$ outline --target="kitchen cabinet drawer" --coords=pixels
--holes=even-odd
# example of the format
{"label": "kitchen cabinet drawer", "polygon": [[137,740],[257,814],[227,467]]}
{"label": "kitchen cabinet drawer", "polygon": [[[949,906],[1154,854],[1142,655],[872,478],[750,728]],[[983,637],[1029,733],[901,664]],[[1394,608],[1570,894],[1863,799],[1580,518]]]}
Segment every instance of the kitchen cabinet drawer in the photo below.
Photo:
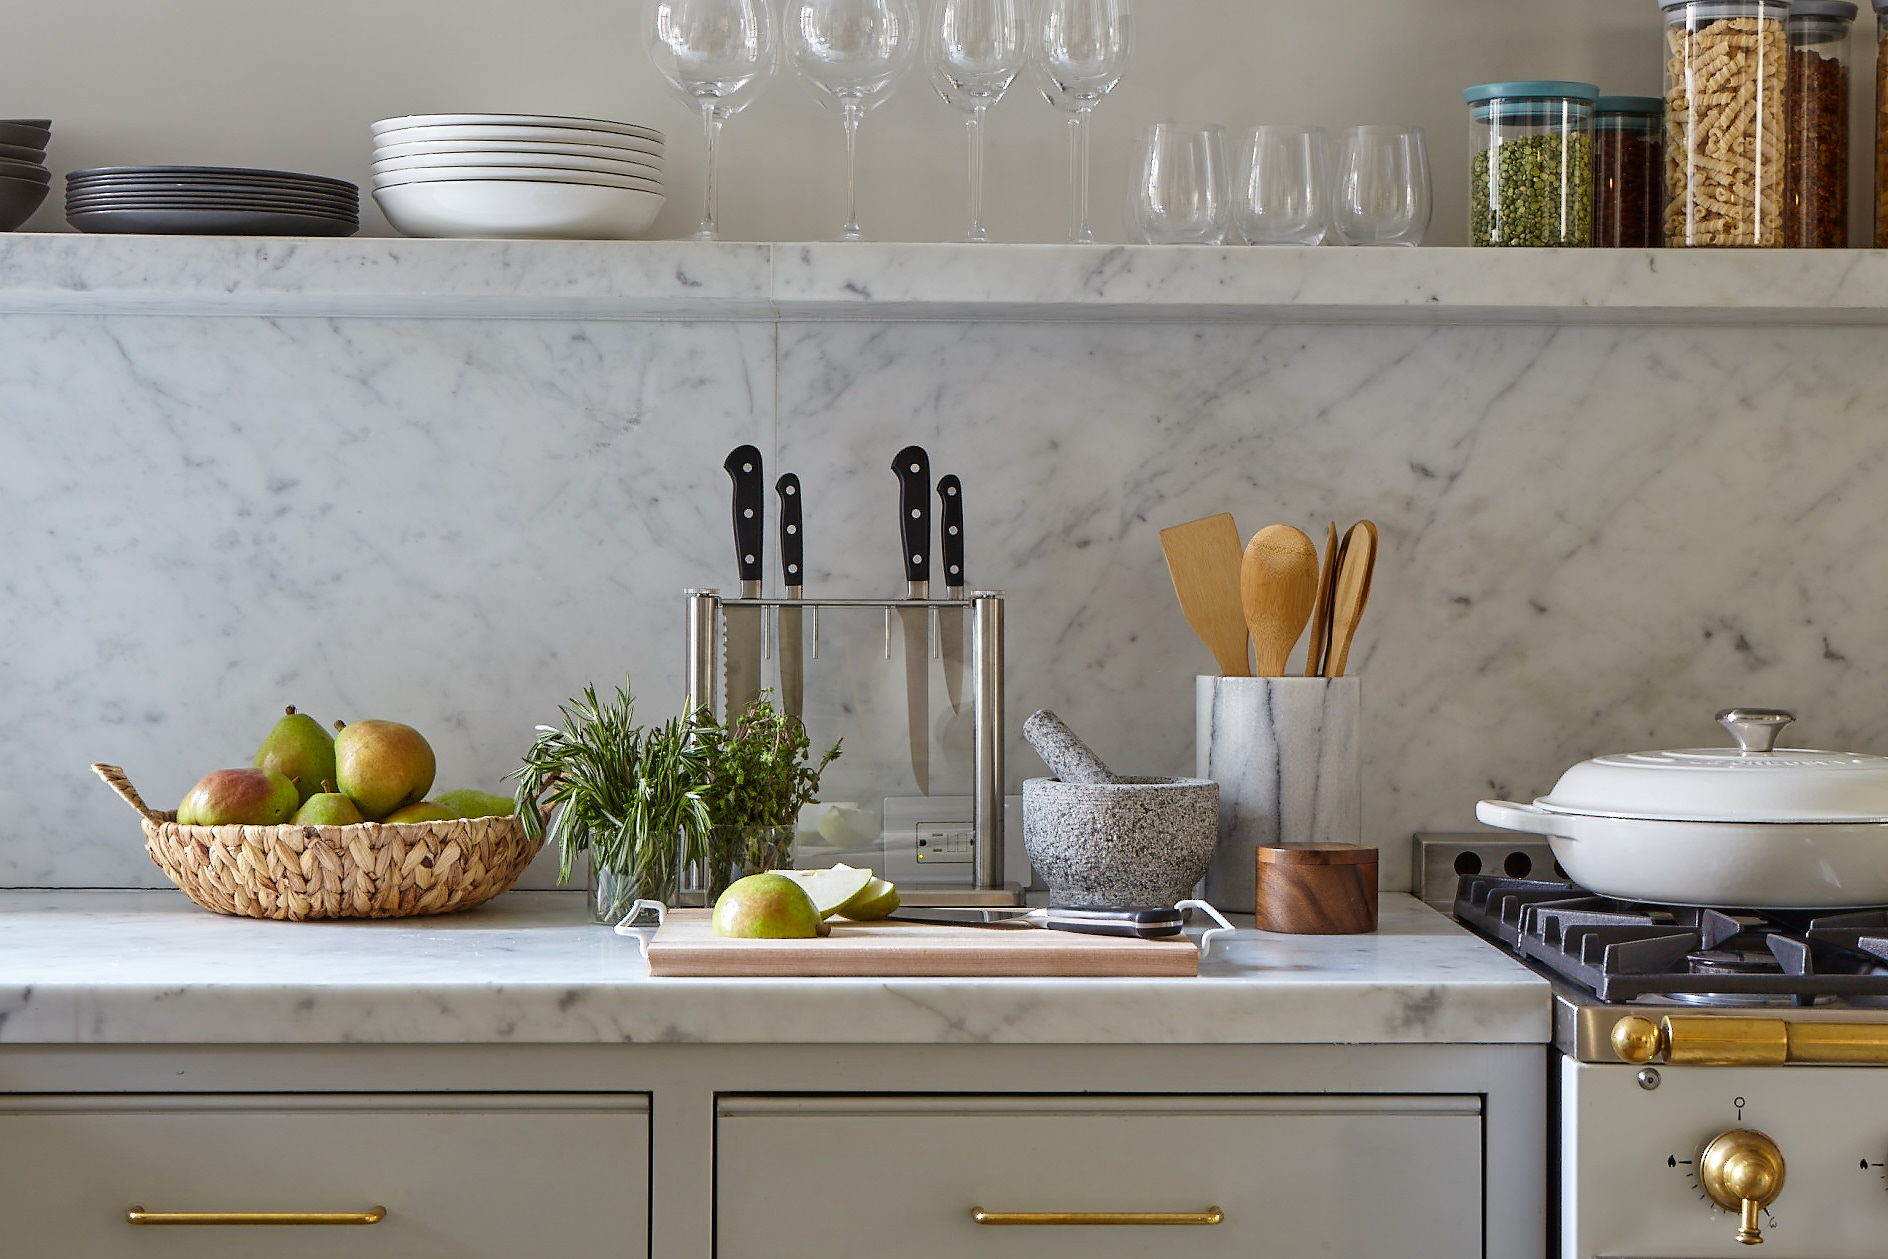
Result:
{"label": "kitchen cabinet drawer", "polygon": [[[648,1104],[644,1095],[405,1095],[12,1097],[0,1100],[0,1252],[23,1259],[198,1259],[266,1255],[273,1259],[402,1259],[541,1258],[553,1240],[556,1253],[595,1259],[627,1259],[648,1254]],[[132,1206],[154,1213],[361,1213],[384,1206],[385,1218],[368,1226],[266,1225],[137,1226],[126,1221]]]}
{"label": "kitchen cabinet drawer", "polygon": [[[1079,1256],[1100,1259],[1184,1247],[1188,1254],[1270,1259],[1465,1258],[1482,1254],[1483,1132],[1478,1096],[1302,1096],[1200,1097],[723,1097],[717,1110],[716,1259],[779,1259],[793,1238],[817,1239],[821,1253],[843,1259]],[[1201,1213],[1217,1207],[1224,1219],[1212,1225],[978,1224],[972,1212],[997,1213]]]}

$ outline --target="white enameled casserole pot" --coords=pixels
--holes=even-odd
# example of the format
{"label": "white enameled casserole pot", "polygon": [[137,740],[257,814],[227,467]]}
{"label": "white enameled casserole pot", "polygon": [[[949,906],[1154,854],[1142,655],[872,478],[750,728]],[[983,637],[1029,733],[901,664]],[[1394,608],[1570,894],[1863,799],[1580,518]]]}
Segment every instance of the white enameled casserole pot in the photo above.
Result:
{"label": "white enameled casserole pot", "polygon": [[1575,882],[1597,894],[1670,904],[1773,909],[1888,905],[1888,757],[1774,747],[1793,714],[1778,709],[1728,709],[1717,716],[1739,745],[1736,749],[1671,750],[1601,756],[1569,768],[1549,794],[1528,804],[1483,799],[1475,815],[1487,825],[1548,836],[1555,858]]}

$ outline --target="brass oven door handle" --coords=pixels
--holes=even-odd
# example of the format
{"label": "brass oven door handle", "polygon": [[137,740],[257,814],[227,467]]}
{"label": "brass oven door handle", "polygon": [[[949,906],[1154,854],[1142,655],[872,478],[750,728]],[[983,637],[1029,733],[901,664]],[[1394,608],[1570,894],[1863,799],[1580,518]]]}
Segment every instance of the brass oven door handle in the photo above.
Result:
{"label": "brass oven door handle", "polygon": [[387,1216],[386,1207],[377,1205],[363,1212],[148,1212],[141,1206],[131,1206],[126,1213],[127,1224],[143,1226],[360,1226],[377,1224]]}
{"label": "brass oven door handle", "polygon": [[1224,1216],[1220,1208],[1214,1206],[1199,1212],[990,1212],[976,1206],[971,1209],[971,1218],[977,1225],[1004,1226],[1206,1226],[1222,1224]]}

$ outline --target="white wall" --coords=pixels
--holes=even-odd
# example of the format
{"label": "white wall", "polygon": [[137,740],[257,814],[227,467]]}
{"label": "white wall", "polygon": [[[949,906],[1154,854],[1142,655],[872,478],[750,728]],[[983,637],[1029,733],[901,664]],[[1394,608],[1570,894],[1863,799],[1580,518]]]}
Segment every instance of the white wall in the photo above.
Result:
{"label": "white wall", "polygon": [[[0,116],[52,116],[55,170],[124,163],[254,164],[317,171],[367,183],[370,120],[407,113],[464,110],[566,113],[647,122],[670,134],[672,195],[656,234],[687,235],[699,214],[697,124],[655,77],[635,36],[641,0],[318,0],[297,4],[233,0],[12,0],[3,7],[8,63],[0,88]],[[1346,5],[1216,0],[1138,0],[1135,57],[1122,87],[1096,112],[1094,206],[1102,238],[1120,240],[1130,138],[1152,120],[1315,122],[1330,129],[1361,122],[1411,121],[1429,129],[1438,191],[1430,244],[1463,244],[1466,119],[1459,89],[1490,78],[1551,77],[1597,81],[1606,92],[1658,92],[1661,21],[1652,0],[1591,0],[1576,5],[1507,0],[1366,0]],[[830,238],[841,220],[843,153],[839,123],[789,71],[726,131],[723,225],[732,238],[789,240]],[[962,232],[965,200],[961,125],[916,74],[862,128],[862,224],[878,239],[947,240]],[[1066,223],[1066,124],[1024,81],[991,115],[988,222],[1000,240],[1060,240]],[[1871,94],[1873,30],[1865,10],[1856,44],[1858,93]],[[63,230],[56,195],[28,230]],[[386,223],[371,211],[364,232],[388,235]],[[1856,182],[1866,188],[1869,164],[1857,161]],[[1868,101],[1857,101],[1858,128],[1867,125]]]}

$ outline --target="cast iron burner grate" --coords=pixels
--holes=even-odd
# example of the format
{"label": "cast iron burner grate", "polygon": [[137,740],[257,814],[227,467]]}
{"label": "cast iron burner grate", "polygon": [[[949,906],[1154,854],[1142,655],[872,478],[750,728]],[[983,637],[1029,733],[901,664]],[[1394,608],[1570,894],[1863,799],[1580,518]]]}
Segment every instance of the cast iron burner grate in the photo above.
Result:
{"label": "cast iron burner grate", "polygon": [[[1460,881],[1454,908],[1458,921],[1611,1002],[1660,995],[1697,1004],[1716,997],[1733,1004],[1753,998],[1783,998],[1798,1006],[1824,999],[1888,998],[1888,907],[1847,911],[1768,911],[1698,908],[1629,902],[1592,894],[1572,883],[1469,874]],[[1741,959],[1736,966],[1713,964],[1728,955]]]}

